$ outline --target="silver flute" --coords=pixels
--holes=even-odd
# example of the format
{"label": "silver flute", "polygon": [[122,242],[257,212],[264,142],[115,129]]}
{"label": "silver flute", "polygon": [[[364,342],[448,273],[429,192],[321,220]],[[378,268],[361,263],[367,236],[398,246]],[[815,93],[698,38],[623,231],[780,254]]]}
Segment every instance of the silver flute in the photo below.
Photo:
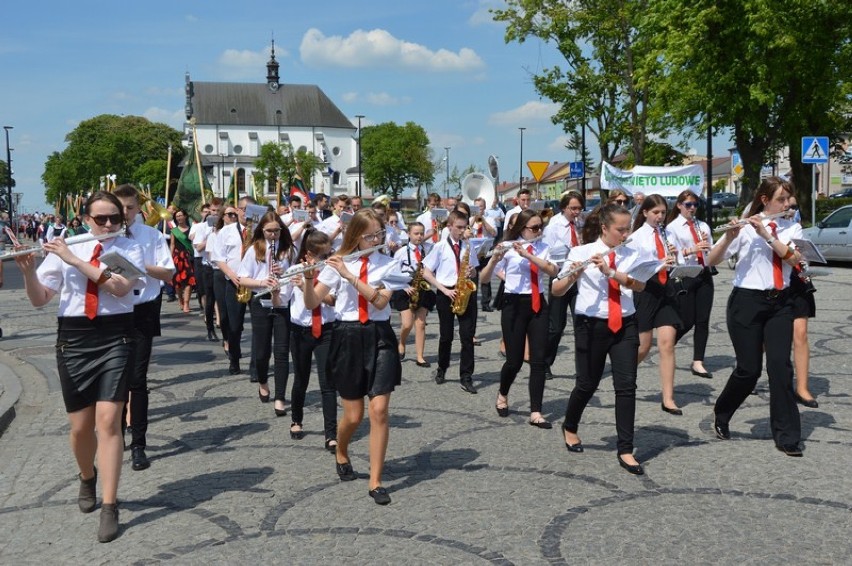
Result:
{"label": "silver flute", "polygon": [[516,242],[525,244],[529,243],[533,243],[543,238],[542,236],[538,236],[530,240],[520,240],[504,241],[497,244],[484,256],[486,257],[490,257],[495,254],[498,250],[503,248],[507,250],[511,248]]}
{"label": "silver flute", "polygon": [[[258,298],[269,294],[280,289],[291,282],[294,277],[303,273],[313,270],[323,268],[327,263],[327,259],[313,264],[303,263],[292,267],[284,272],[275,285],[268,287],[256,295]],[[341,259],[346,262],[366,256],[376,251],[384,251],[389,246],[386,244],[381,244],[343,256]]]}
{"label": "silver flute", "polygon": [[[99,235],[94,235],[90,233],[82,234],[63,239],[68,246],[92,241],[101,241],[125,235],[125,229],[123,228],[116,232],[110,232]],[[25,248],[11,251],[0,254],[0,261],[5,261],[15,257],[27,255],[33,253],[44,255],[46,253],[42,244],[35,246],[29,246]]]}
{"label": "silver flute", "polygon": [[[715,232],[725,232],[729,230],[742,227],[749,224],[748,218],[743,218],[731,224],[727,224],[719,227],[715,229]],[[762,216],[761,220],[764,221],[786,216],[790,213],[787,209],[784,211],[768,215]]]}
{"label": "silver flute", "polygon": [[609,248],[605,251],[595,255],[581,262],[574,267],[570,268],[563,273],[557,274],[556,279],[563,279],[571,277],[585,270],[590,265],[593,263],[593,258],[598,255],[604,256],[616,250],[629,244],[632,240],[632,238],[628,238],[620,244]]}

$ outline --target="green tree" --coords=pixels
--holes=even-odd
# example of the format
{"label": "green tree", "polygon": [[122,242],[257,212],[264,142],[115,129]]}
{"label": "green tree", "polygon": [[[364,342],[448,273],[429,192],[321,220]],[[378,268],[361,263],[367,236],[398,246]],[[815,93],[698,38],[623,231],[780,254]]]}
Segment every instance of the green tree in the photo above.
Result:
{"label": "green tree", "polygon": [[98,187],[100,178],[108,174],[115,174],[117,183],[138,181],[133,177],[138,168],[148,161],[167,158],[169,144],[173,147],[172,162],[175,168],[171,177],[177,178],[177,165],[183,157],[184,150],[181,145],[182,133],[164,124],[151,122],[144,117],[130,116],[101,115],[82,122],[66,136],[67,147],[60,153],[55,153],[48,157],[42,179],[46,187],[45,195],[48,202],[55,202],[66,194],[78,195]]}
{"label": "green tree", "polygon": [[662,69],[658,84],[658,93],[667,113],[657,117],[686,132],[706,133],[709,122],[715,128],[730,128],[745,169],[740,204],[748,201],[759,183],[761,165],[773,161],[777,148],[789,146],[794,181],[799,190],[802,206],[810,204],[810,191],[800,190],[810,186],[809,174],[800,162],[800,136],[821,134],[834,137],[852,128],[850,108],[852,55],[852,4],[820,2],[776,2],[772,0],[720,1],[702,0],[686,3],[675,0],[649,0],[645,32],[655,45],[649,54]]}
{"label": "green tree", "polygon": [[[8,180],[7,173],[7,163],[4,161],[0,161],[0,187],[5,188],[7,187]],[[13,188],[17,185],[13,175],[12,180],[12,184],[11,182]]]}
{"label": "green tree", "polygon": [[[657,166],[681,165],[685,157],[683,153],[673,146],[665,142],[659,142],[648,140],[645,146],[644,160],[640,165]],[[638,164],[631,148],[625,149],[625,159],[620,166],[623,168],[630,168]]]}
{"label": "green tree", "polygon": [[639,27],[648,0],[580,0],[569,2],[562,0],[506,0],[506,9],[492,11],[495,20],[508,24],[504,40],[522,43],[529,38],[536,38],[555,46],[565,61],[565,66],[553,66],[533,75],[533,83],[537,92],[561,106],[551,121],[561,125],[566,133],[574,132],[585,124],[596,137],[602,159],[610,162],[625,142],[629,142],[638,163],[644,163],[644,150],[647,139],[655,72],[653,66],[640,67],[640,63],[647,62],[648,40]]}
{"label": "green tree", "polygon": [[361,146],[365,184],[372,188],[373,194],[390,194],[393,199],[397,199],[402,191],[407,187],[418,187],[433,183],[435,167],[431,160],[428,136],[422,127],[412,122],[407,122],[403,127],[391,122],[374,125],[362,129]]}
{"label": "green tree", "polygon": [[576,130],[570,132],[568,141],[565,144],[565,148],[574,152],[574,161],[582,161],[587,175],[594,169],[594,164],[589,151],[588,144],[587,142],[584,152],[582,136],[580,132]]}
{"label": "green tree", "polygon": [[314,174],[325,167],[325,163],[313,153],[301,148],[295,153],[290,143],[266,142],[261,146],[259,158],[254,163],[255,169],[253,176],[260,188],[268,181],[268,191],[274,191],[278,180],[285,184],[285,192],[289,192],[289,185],[298,173],[301,177],[305,188],[308,192],[312,191]]}
{"label": "green tree", "polygon": [[[152,197],[164,197],[168,161],[164,159],[154,159],[145,162],[136,169],[132,177],[133,181],[136,186],[150,188]],[[173,197],[177,182],[177,178],[171,177],[170,198]]]}

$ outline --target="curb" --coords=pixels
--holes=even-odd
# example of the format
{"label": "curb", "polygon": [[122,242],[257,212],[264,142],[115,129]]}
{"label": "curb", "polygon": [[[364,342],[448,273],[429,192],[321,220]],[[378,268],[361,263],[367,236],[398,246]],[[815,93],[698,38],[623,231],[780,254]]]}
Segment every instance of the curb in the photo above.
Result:
{"label": "curb", "polygon": [[[20,398],[22,392],[22,388],[20,380],[11,368],[7,364],[0,362],[0,391],[3,391],[0,395],[0,437],[5,431],[14,419],[16,415],[15,406]],[[4,355],[0,354],[0,358],[7,358]]]}

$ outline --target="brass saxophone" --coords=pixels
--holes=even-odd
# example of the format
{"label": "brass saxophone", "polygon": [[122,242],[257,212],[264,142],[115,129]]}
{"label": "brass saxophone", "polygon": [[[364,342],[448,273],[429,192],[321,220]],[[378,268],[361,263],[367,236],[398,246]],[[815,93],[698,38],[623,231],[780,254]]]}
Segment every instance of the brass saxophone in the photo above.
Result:
{"label": "brass saxophone", "polygon": [[[241,257],[244,256],[251,243],[253,231],[253,218],[246,218],[246,224],[245,235],[243,239]],[[238,302],[245,304],[249,303],[252,297],[251,289],[244,286],[239,286],[236,295]]]}
{"label": "brass saxophone", "polygon": [[467,309],[470,297],[475,292],[477,288],[474,282],[467,278],[467,272],[469,268],[470,250],[470,245],[468,245],[459,267],[457,282],[455,288],[455,297],[451,309],[454,314],[459,315],[463,314]]}
{"label": "brass saxophone", "polygon": [[412,294],[410,295],[409,310],[416,311],[419,305],[421,291],[427,291],[431,289],[430,284],[423,278],[423,266],[421,261],[415,271],[411,283],[413,290]]}

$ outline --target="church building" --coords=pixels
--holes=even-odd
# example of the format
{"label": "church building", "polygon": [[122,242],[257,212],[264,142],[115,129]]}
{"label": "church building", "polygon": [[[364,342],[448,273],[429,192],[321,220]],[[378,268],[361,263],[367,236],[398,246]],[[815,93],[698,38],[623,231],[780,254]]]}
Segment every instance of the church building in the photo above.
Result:
{"label": "church building", "polygon": [[[321,158],[326,168],[315,173],[312,183],[312,192],[330,195],[358,193],[357,142],[357,129],[318,85],[283,84],[279,82],[279,65],[276,60],[273,42],[265,83],[197,82],[186,75],[186,144],[193,138],[190,120],[194,119],[202,163],[215,196],[227,196],[231,179],[235,177],[240,196],[246,194],[247,184],[252,182],[255,161],[263,144],[269,142],[289,143],[295,152],[302,148]],[[273,182],[267,181],[263,187],[254,182],[255,188],[272,202],[277,192]],[[289,188],[284,186],[284,194],[289,194]]]}

